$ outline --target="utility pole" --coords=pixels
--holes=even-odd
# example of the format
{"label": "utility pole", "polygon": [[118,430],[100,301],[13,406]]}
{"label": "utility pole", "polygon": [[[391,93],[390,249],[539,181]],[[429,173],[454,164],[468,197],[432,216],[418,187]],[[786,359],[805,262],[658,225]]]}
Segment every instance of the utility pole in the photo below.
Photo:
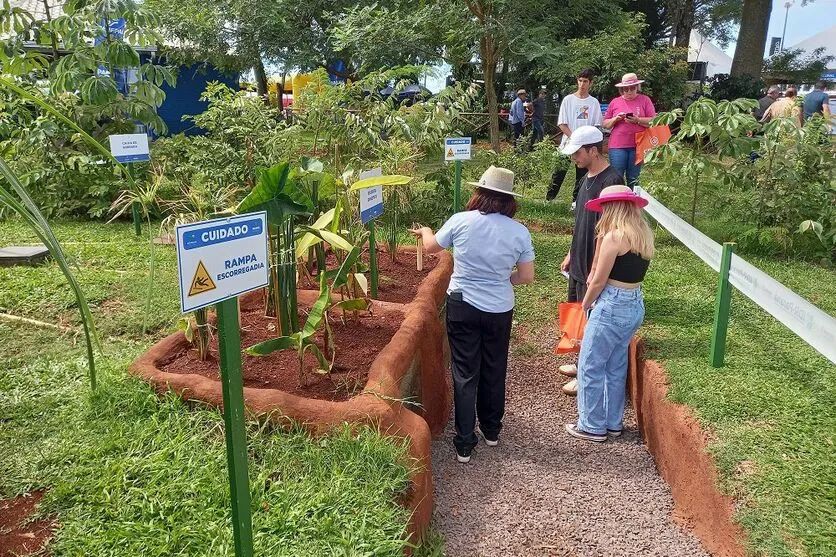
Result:
{"label": "utility pole", "polygon": [[789,9],[794,3],[794,1],[787,1],[784,5],[786,9],[785,18],[782,35],[781,43],[780,52],[784,52],[786,29]]}

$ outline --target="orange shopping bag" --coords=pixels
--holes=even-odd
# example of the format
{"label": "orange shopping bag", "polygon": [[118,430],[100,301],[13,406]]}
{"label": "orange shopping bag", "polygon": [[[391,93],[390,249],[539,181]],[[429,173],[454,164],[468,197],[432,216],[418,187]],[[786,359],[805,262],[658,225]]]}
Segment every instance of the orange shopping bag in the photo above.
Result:
{"label": "orange shopping bag", "polygon": [[670,128],[666,125],[655,126],[650,127],[643,131],[636,134],[636,157],[635,164],[641,164],[647,151],[659,145],[666,144],[671,136]]}
{"label": "orange shopping bag", "polygon": [[580,352],[580,345],[587,319],[580,302],[567,302],[559,304],[558,308],[559,314],[559,324],[561,335],[559,342],[555,350],[555,354],[561,354],[575,352]]}

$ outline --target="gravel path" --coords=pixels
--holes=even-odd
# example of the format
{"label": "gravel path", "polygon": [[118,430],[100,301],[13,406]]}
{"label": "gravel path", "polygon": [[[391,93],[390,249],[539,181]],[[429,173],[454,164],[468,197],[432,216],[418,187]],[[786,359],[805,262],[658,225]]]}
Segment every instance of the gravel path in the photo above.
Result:
{"label": "gravel path", "polygon": [[433,442],[433,466],[435,486],[434,525],[444,536],[446,557],[576,556],[707,556],[696,537],[672,521],[673,505],[669,489],[656,471],[652,458],[642,443],[630,408],[625,424],[627,430],[619,440],[598,444],[570,438],[562,428],[576,419],[575,400],[560,393],[563,380],[557,373],[557,359],[543,347],[538,357],[510,356],[506,411],[499,447],[490,448],[480,441],[469,464],[457,464],[451,440],[454,431],[452,418],[444,434]]}

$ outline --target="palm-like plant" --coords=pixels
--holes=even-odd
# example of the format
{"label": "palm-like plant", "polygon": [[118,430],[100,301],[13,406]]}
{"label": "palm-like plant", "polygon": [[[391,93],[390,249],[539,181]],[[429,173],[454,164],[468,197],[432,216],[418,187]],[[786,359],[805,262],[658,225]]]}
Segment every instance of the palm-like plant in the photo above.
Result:
{"label": "palm-like plant", "polygon": [[0,205],[4,206],[24,219],[47,248],[65,276],[75,296],[79,310],[86,341],[89,376],[92,391],[96,389],[96,374],[94,356],[94,345],[101,350],[101,345],[99,341],[94,322],[89,306],[79,283],[71,271],[59,242],[45,219],[29,194],[4,159],[0,156],[0,174],[5,178],[6,186],[0,181]]}

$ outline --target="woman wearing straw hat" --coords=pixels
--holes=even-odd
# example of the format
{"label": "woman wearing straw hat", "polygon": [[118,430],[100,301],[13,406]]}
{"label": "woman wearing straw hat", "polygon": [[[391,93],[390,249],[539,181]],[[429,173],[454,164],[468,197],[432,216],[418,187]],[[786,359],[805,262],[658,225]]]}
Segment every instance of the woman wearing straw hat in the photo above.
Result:
{"label": "woman wearing straw hat", "polygon": [[603,189],[599,197],[586,203],[586,209],[602,213],[596,231],[600,241],[592,278],[582,303],[585,310],[591,311],[581,344],[578,368],[578,423],[566,425],[566,431],[574,437],[595,442],[602,442],[621,435],[624,406],[629,341],[644,319],[644,305],[641,286],[654,253],[654,241],[653,234],[640,209],[648,203],[624,185],[613,185]]}
{"label": "woman wearing straw hat", "polygon": [[513,219],[517,206],[513,189],[514,173],[507,169],[490,166],[481,177],[467,205],[467,210],[454,215],[434,234],[430,228],[425,227],[413,230],[413,234],[422,237],[424,247],[430,254],[450,247],[454,247],[454,269],[447,292],[446,324],[452,359],[456,434],[453,440],[459,462],[469,462],[473,448],[478,444],[476,429],[477,416],[481,432],[488,446],[498,445],[505,405],[505,385],[512,318],[515,302],[513,286],[531,283],[534,278],[534,254],[530,234],[526,227]]}
{"label": "woman wearing straw hat", "polygon": [[640,93],[640,85],[645,80],[640,80],[635,73],[626,73],[620,83],[615,84],[621,95],[611,101],[604,116],[603,127],[612,131],[608,145],[610,164],[622,174],[626,176],[626,183],[632,188],[637,184],[640,172],[640,165],[635,165],[636,153],[636,134],[646,129],[656,113],[654,105],[649,97]]}

